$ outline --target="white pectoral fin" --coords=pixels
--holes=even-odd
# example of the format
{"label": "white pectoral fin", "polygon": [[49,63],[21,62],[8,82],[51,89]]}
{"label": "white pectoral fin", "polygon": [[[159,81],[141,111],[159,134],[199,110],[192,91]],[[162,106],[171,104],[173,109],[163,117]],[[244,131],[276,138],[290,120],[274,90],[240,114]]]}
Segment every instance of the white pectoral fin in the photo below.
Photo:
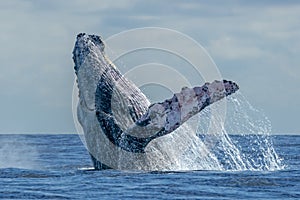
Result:
{"label": "white pectoral fin", "polygon": [[182,125],[183,123],[209,105],[236,91],[238,88],[236,84],[231,82],[220,81],[216,81],[212,83],[206,83],[203,87],[187,88],[183,88],[180,93],[176,93],[171,99],[168,99],[163,102],[150,105],[146,113],[139,118],[136,122],[126,130],[122,130],[115,121],[113,115],[105,113],[101,111],[96,113],[99,122],[103,128],[104,132],[111,142],[125,151],[137,153],[144,153],[147,145],[156,138],[163,136],[172,132]]}
{"label": "white pectoral fin", "polygon": [[211,83],[206,83],[201,87],[188,88],[186,87],[182,89],[180,93],[176,93],[171,99],[168,99],[163,102],[157,103],[150,105],[147,111],[141,118],[137,120],[135,124],[126,131],[131,136],[142,138],[151,138],[153,139],[170,133],[177,129],[181,125],[209,105],[215,102],[220,100],[226,96],[231,94],[235,92],[239,89],[237,85],[233,82],[224,80],[225,81],[215,81]]}

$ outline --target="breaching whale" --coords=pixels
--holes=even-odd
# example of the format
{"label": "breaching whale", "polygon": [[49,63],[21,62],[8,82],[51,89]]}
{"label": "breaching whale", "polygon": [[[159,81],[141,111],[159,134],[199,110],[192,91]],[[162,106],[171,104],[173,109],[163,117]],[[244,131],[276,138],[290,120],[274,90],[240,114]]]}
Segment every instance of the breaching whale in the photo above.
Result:
{"label": "breaching whale", "polygon": [[[81,33],[77,35],[73,53],[74,67],[77,78],[77,85],[79,89],[79,101],[77,109],[78,120],[83,129],[87,147],[91,156],[95,169],[105,169],[109,168],[122,169],[153,169],[149,165],[149,154],[146,149],[151,142],[175,131],[189,119],[211,104],[235,92],[239,89],[238,85],[234,82],[225,80],[206,83],[203,86],[191,88],[185,87],[178,93],[174,93],[173,97],[162,102],[151,104],[147,98],[134,83],[123,76],[113,63],[109,60],[104,51],[105,46],[100,36]],[[126,160],[127,162],[120,165],[120,160]]]}

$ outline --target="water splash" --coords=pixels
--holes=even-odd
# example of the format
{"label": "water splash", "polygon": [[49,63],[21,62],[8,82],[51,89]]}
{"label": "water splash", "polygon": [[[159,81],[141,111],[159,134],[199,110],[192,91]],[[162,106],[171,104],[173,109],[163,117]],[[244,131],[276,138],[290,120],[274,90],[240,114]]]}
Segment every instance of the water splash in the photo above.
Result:
{"label": "water splash", "polygon": [[[221,102],[211,105],[195,116],[177,130],[170,134],[156,140],[151,143],[147,149],[147,153],[151,153],[147,164],[150,168],[146,170],[154,170],[163,171],[170,170],[174,171],[183,170],[207,170],[230,171],[271,171],[284,169],[284,165],[282,160],[277,154],[275,150],[270,136],[271,130],[271,124],[267,117],[260,111],[254,108],[240,92],[227,99],[227,115],[226,119],[222,119],[222,115],[214,114],[221,109],[219,107],[225,102]],[[198,125],[197,129],[193,128]]]}
{"label": "water splash", "polygon": [[208,132],[208,121],[213,117],[217,117],[211,115],[212,109],[218,109],[218,104],[213,105],[202,112],[199,116],[201,120],[199,120],[198,135],[207,147],[217,158],[224,171],[225,170],[257,170],[261,171],[264,170],[271,171],[284,169],[284,165],[281,158],[277,155],[270,137],[271,129],[271,124],[267,117],[260,111],[254,108],[240,92],[228,98],[227,107],[227,117],[225,123],[223,123],[222,119],[212,120],[218,122],[217,124],[213,124],[213,126],[222,126],[219,133],[214,133]]}

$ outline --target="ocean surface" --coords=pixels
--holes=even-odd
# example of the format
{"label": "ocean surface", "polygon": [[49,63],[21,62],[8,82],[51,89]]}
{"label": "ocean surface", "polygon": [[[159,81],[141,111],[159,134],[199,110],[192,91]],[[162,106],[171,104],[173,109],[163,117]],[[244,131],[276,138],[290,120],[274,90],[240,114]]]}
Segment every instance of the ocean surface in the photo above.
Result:
{"label": "ocean surface", "polygon": [[[88,153],[77,134],[64,134],[43,135],[35,134],[29,135],[3,134],[0,137],[0,199],[300,199],[300,136],[290,135],[280,135],[271,137],[275,149],[278,155],[283,159],[284,169],[273,171],[193,171],[169,172],[151,172],[110,170],[96,171],[92,169],[92,165]],[[243,138],[239,136],[232,136],[238,140]]]}

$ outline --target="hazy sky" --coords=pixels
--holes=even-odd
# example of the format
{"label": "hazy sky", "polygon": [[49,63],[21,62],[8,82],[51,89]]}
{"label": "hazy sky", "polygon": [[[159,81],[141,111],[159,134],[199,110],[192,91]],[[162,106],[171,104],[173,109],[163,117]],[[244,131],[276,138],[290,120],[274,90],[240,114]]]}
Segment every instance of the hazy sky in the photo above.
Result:
{"label": "hazy sky", "polygon": [[242,92],[253,105],[262,110],[271,120],[274,133],[300,133],[299,115],[300,111],[300,58],[299,54],[300,50],[300,1],[237,1],[184,1],[177,0],[163,1],[146,1],[78,0],[9,0],[0,2],[0,57],[1,61],[0,86],[0,133],[49,132],[75,132],[72,116],[71,102],[74,77],[72,58],[72,50],[77,33],[84,32],[102,35],[104,39],[114,34],[128,29],[148,26],[163,27],[177,30],[190,36],[205,47],[218,66],[223,76],[239,83]]}

